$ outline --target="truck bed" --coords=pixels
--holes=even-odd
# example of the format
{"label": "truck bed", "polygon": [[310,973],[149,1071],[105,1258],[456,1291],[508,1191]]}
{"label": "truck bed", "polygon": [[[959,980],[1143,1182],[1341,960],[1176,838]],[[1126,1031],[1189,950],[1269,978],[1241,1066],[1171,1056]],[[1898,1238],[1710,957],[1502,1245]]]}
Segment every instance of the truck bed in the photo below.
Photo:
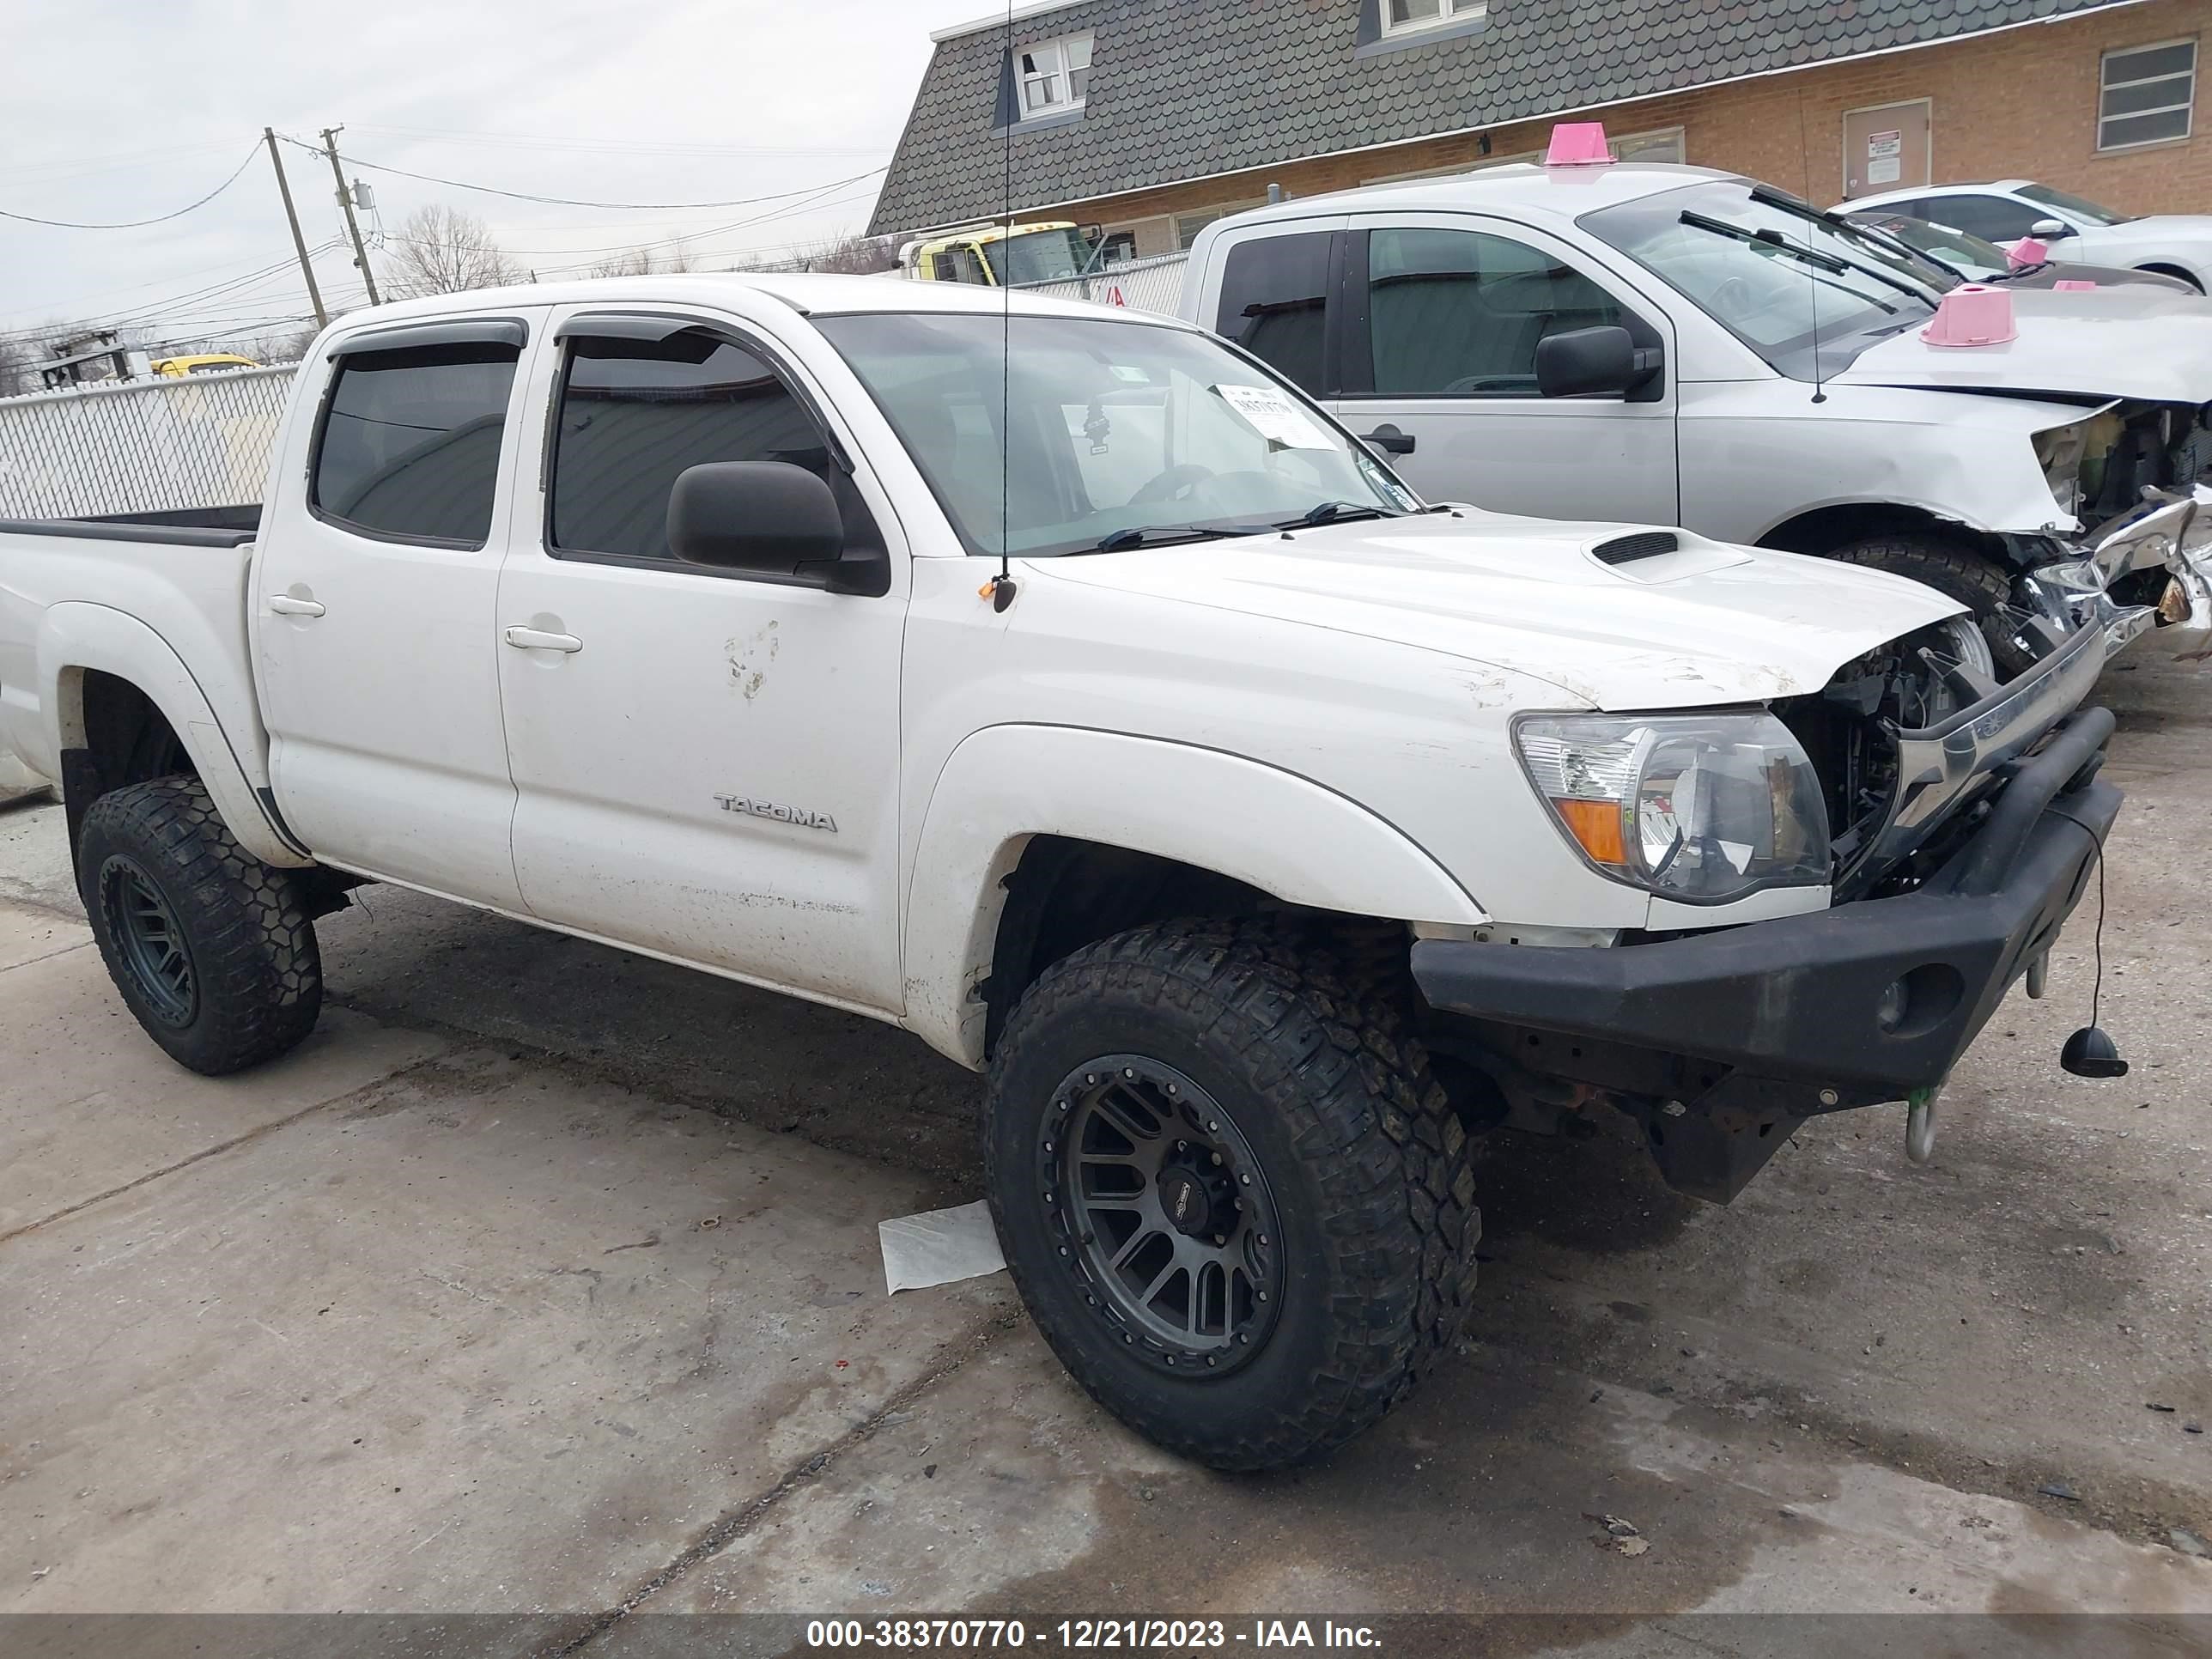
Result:
{"label": "truck bed", "polygon": [[[54,712],[45,706],[39,663],[62,641],[153,633],[188,671],[222,722],[221,738],[237,747],[244,733],[258,738],[262,728],[251,684],[246,592],[255,532],[252,528],[66,519],[0,521],[0,744],[44,777],[58,777],[61,737]],[[238,755],[250,775],[261,768],[259,755]],[[61,661],[98,661],[96,653],[64,655]]]}

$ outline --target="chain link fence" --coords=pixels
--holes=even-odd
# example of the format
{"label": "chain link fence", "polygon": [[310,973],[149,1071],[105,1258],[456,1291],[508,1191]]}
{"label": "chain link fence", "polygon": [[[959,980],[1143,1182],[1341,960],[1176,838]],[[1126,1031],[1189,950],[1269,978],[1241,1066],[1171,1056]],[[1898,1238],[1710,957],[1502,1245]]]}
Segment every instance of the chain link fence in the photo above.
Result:
{"label": "chain link fence", "polygon": [[0,400],[0,518],[34,519],[192,513],[259,504],[295,364],[168,379],[159,377],[37,392]]}
{"label": "chain link fence", "polygon": [[1189,255],[1181,252],[1113,265],[1081,277],[1018,285],[1021,291],[1171,314],[1177,311]]}

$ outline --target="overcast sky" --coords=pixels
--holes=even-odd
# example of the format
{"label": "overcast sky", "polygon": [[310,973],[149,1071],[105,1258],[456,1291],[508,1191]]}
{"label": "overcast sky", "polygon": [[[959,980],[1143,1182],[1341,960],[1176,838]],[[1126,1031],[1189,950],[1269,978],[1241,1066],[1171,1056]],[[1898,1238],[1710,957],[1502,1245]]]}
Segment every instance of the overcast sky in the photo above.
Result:
{"label": "overcast sky", "polygon": [[[160,320],[174,332],[234,322],[246,331],[308,311],[269,161],[257,147],[264,125],[313,144],[319,129],[343,122],[342,154],[438,178],[595,202],[688,203],[784,195],[869,173],[811,204],[804,195],[747,207],[629,212],[525,203],[362,168],[384,228],[394,232],[413,208],[438,202],[480,215],[520,263],[546,274],[689,233],[693,256],[718,264],[743,252],[805,246],[863,226],[930,52],[928,32],[990,11],[988,0],[667,0],[617,5],[604,0],[391,0],[375,8],[241,0],[5,0],[11,70],[0,106],[0,210],[52,219],[114,222],[169,212],[213,189],[243,160],[245,172],[209,205],[164,224],[133,230],[55,229],[0,217],[0,331],[18,332],[54,319]],[[283,147],[305,234],[329,303],[362,299],[325,161]]]}

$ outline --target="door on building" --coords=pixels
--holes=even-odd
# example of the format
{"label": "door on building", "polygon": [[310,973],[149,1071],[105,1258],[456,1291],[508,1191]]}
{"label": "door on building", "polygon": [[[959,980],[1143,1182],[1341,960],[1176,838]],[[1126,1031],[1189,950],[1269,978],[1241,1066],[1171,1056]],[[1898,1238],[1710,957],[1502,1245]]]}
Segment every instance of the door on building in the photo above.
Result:
{"label": "door on building", "polygon": [[1871,193],[1923,186],[1931,184],[1931,103],[1925,99],[1846,112],[1844,117],[1844,197],[1848,199]]}

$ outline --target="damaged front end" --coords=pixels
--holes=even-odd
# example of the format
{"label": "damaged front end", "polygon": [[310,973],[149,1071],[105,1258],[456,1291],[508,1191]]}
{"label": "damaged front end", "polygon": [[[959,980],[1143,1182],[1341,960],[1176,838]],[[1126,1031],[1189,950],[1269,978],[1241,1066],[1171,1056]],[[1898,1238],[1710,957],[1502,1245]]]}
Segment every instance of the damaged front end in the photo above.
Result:
{"label": "damaged front end", "polygon": [[2212,647],[2212,407],[2116,403],[2081,421],[2039,432],[2034,439],[2036,454],[2057,505],[2087,527],[2079,537],[2057,544],[2058,557],[2036,564],[2022,580],[2021,597],[2029,611],[2068,628],[2101,627],[2112,653],[2152,629],[2179,629],[2186,637],[2183,659],[2203,659]]}
{"label": "damaged front end", "polygon": [[1632,935],[1606,949],[1425,939],[1414,945],[1411,966],[1425,1002],[1422,1035],[1432,1050],[1460,1066],[1496,1120],[1540,1130],[1590,1121],[1590,1108],[1609,1104],[1632,1121],[1671,1186],[1716,1202],[1730,1200],[1808,1116],[1906,1100],[1925,1106],[2018,978],[2039,992],[2042,965],[2093,872],[2121,795],[2097,776],[2114,720],[2107,710],[2079,707],[2106,662],[2104,641],[2086,629],[2059,641],[2026,673],[2005,686],[1945,648],[1940,629],[1899,641],[1846,665],[1820,694],[1778,702],[1772,711],[1804,744],[1826,793],[1834,857],[1830,908],[1805,915],[1687,933]]}

